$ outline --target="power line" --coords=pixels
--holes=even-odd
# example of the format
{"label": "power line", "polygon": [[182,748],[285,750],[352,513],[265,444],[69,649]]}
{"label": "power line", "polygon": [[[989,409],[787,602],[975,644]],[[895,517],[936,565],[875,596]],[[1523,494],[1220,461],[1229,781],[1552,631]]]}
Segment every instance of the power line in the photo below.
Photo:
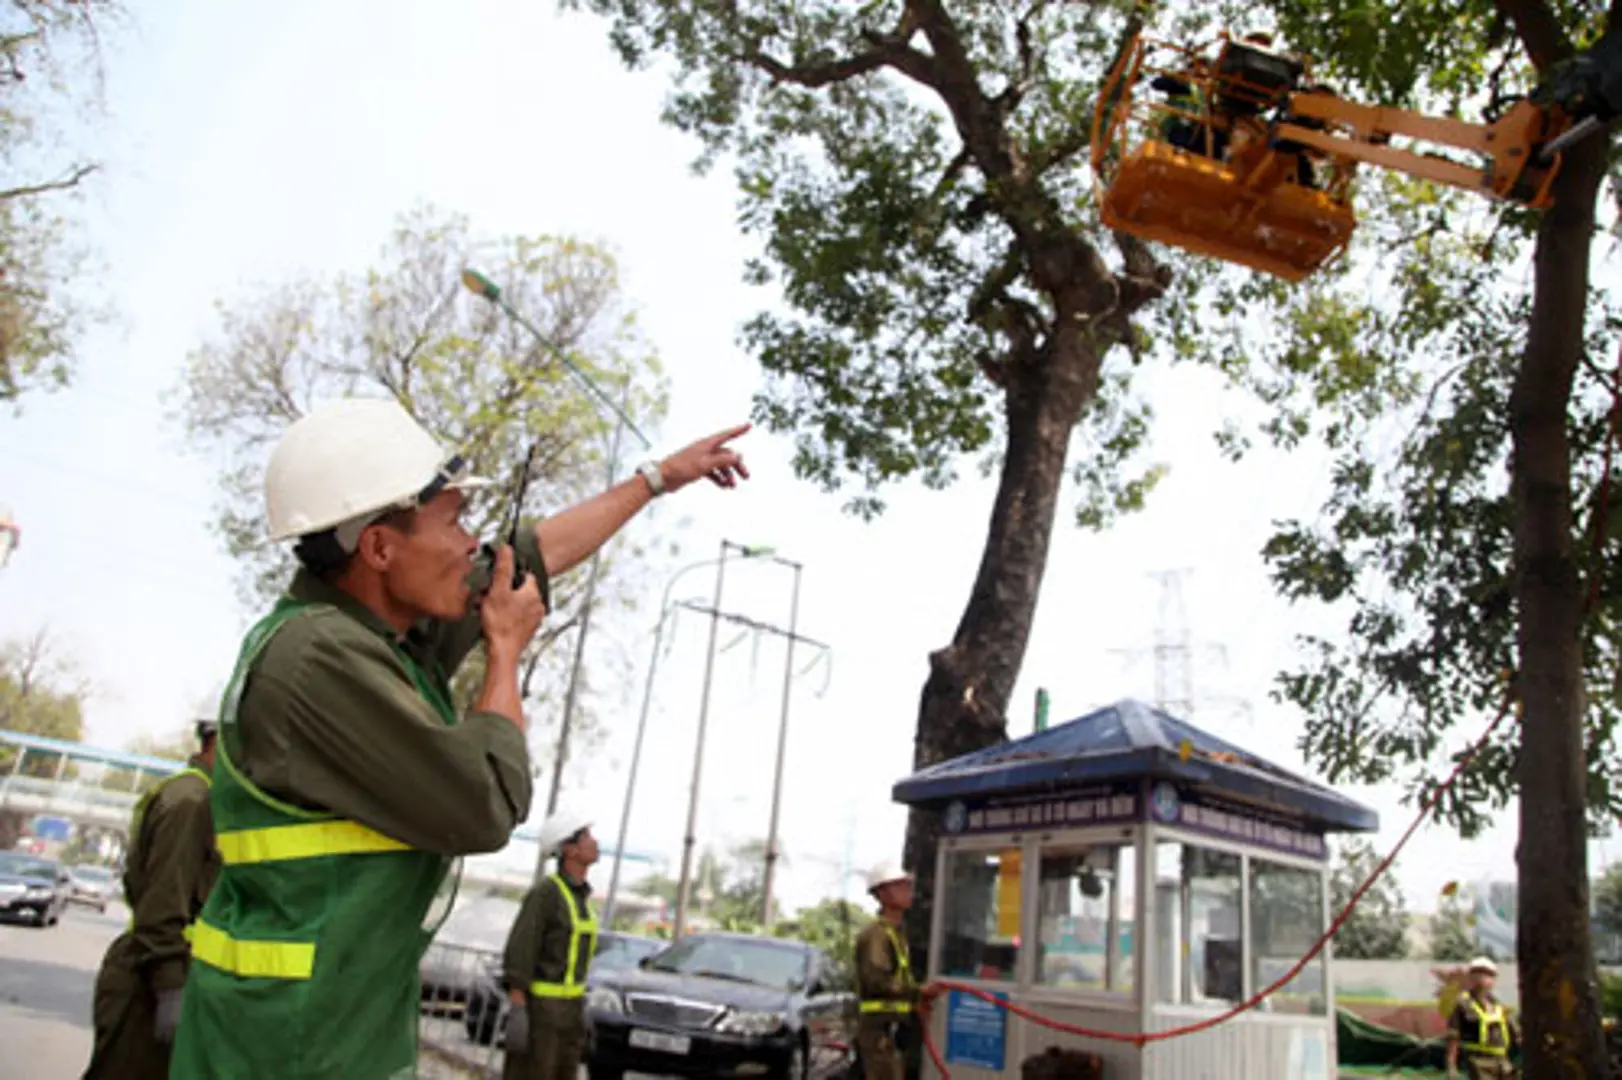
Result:
{"label": "power line", "polygon": [[1190,626],[1183,590],[1183,579],[1194,571],[1187,567],[1149,572],[1159,585],[1157,619],[1150,648],[1113,650],[1125,655],[1129,664],[1147,654],[1152,656],[1154,664],[1154,704],[1156,708],[1180,719],[1192,721],[1200,705],[1225,705],[1243,714],[1248,722],[1250,711],[1249,703],[1241,698],[1205,695],[1199,692],[1195,671],[1197,655],[1201,654],[1227,667],[1227,648],[1219,643],[1196,643]]}

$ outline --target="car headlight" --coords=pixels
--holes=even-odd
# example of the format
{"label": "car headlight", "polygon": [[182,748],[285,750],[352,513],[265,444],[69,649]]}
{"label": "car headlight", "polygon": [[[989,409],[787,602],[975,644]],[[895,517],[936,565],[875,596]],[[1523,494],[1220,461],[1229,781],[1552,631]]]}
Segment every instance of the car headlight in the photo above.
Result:
{"label": "car headlight", "polygon": [[738,1011],[730,1014],[721,1020],[717,1027],[718,1031],[737,1035],[758,1036],[773,1034],[783,1027],[785,1020],[784,1014],[775,1012],[758,1012]]}
{"label": "car headlight", "polygon": [[606,1013],[624,1013],[623,1003],[618,992],[609,989],[599,988],[589,989],[585,997],[585,1005],[588,1010]]}
{"label": "car headlight", "polygon": [[48,898],[51,894],[51,889],[47,886],[40,886],[36,885],[27,887],[25,895],[31,898]]}

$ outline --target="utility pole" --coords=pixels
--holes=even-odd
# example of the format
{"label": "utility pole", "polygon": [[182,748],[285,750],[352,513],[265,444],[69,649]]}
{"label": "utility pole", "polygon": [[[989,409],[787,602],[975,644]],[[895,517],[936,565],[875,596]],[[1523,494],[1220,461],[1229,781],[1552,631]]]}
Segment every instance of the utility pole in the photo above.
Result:
{"label": "utility pole", "polygon": [[689,804],[683,841],[683,849],[675,918],[672,937],[677,940],[683,935],[691,892],[691,877],[706,730],[712,684],[715,650],[719,627],[725,568],[728,554],[734,545],[723,538],[720,547],[705,666],[702,684],[700,711],[690,786]]}
{"label": "utility pole", "polygon": [[794,649],[797,626],[802,568],[800,563],[787,560],[777,560],[791,566],[794,575],[785,663],[773,790],[764,868],[761,926],[769,932],[773,922],[772,913],[775,867],[778,857],[778,837],[781,797],[793,674]]}
{"label": "utility pole", "polygon": [[[694,759],[681,872],[673,937],[680,937],[684,931],[686,914],[691,900],[692,882],[692,857],[696,839],[700,784],[710,691],[712,680],[716,638],[720,621],[724,620],[756,631],[787,637],[791,641],[816,647],[826,656],[830,650],[825,644],[791,631],[737,614],[723,611],[719,609],[723,564],[718,565],[716,596],[717,604],[713,608],[685,601],[676,605],[711,617],[710,642],[703,685],[699,727]],[[738,550],[742,547],[723,540],[724,544]]]}

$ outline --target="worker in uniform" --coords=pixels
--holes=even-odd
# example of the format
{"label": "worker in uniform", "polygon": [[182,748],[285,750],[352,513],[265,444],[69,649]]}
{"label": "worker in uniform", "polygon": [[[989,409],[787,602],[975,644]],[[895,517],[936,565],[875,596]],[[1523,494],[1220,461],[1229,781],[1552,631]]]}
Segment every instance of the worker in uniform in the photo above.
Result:
{"label": "worker in uniform", "polygon": [[1496,964],[1488,957],[1478,957],[1470,963],[1465,991],[1458,999],[1449,1016],[1448,1023],[1446,1060],[1449,1080],[1458,1080],[1461,1060],[1466,1080],[1512,1080],[1516,1072],[1509,1058],[1519,1043],[1518,1026],[1493,993],[1497,972]]}
{"label": "worker in uniform", "polygon": [[[701,440],[540,525],[516,530],[516,543],[485,555],[462,523],[468,490],[488,485],[458,454],[449,454],[394,400],[342,400],[317,409],[290,426],[270,456],[265,479],[269,538],[294,541],[299,567],[284,597],[247,634],[222,702],[213,810],[223,867],[192,933],[192,958],[170,1075],[176,1080],[252,1077],[256,1080],[380,1080],[414,1075],[420,959],[454,899],[460,856],[499,850],[527,815],[533,790],[519,679],[520,658],[545,616],[535,576],[561,574],[589,556],[654,497],[705,477],[726,488],[748,473],[730,443],[747,424]],[[482,636],[482,682],[468,715],[457,717],[449,682]]]}
{"label": "worker in uniform", "polygon": [[585,877],[600,854],[589,820],[573,811],[561,811],[545,821],[538,836],[543,852],[557,857],[556,871],[527,892],[504,949],[503,973],[510,1004],[505,1041],[504,1080],[575,1080],[586,1049],[587,1031],[584,1010],[585,980],[595,951],[598,927],[589,905],[591,888]]}
{"label": "worker in uniform", "polygon": [[205,720],[195,725],[199,746],[183,769],[159,782],[139,799],[132,815],[124,865],[123,894],[131,914],[129,928],[109,945],[95,983],[93,1003],[94,1049],[84,1080],[162,1080],[169,1075],[170,1050],[181,1012],[181,998],[189,961],[188,932],[209,894],[219,867],[210,808],[210,787],[216,737],[216,724]]}
{"label": "worker in uniform", "polygon": [[897,864],[885,864],[869,874],[868,892],[880,906],[878,917],[858,935],[855,945],[856,980],[860,1002],[856,1044],[864,1080],[903,1080],[908,1074],[908,1055],[920,1044],[916,1008],[937,994],[936,987],[920,988],[912,970],[903,919],[913,902],[914,878]]}

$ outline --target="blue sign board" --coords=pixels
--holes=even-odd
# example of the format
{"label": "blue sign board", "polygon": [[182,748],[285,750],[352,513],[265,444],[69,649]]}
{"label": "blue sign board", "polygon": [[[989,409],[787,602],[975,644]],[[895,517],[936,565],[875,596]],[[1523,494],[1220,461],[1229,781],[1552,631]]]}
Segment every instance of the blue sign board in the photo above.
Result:
{"label": "blue sign board", "polygon": [[[945,1057],[947,1064],[958,1064],[1000,1071],[1006,1068],[1006,1050],[1007,1014],[1005,1009],[975,995],[951,988],[948,1001]],[[1007,1001],[1007,993],[996,993],[995,998]]]}

